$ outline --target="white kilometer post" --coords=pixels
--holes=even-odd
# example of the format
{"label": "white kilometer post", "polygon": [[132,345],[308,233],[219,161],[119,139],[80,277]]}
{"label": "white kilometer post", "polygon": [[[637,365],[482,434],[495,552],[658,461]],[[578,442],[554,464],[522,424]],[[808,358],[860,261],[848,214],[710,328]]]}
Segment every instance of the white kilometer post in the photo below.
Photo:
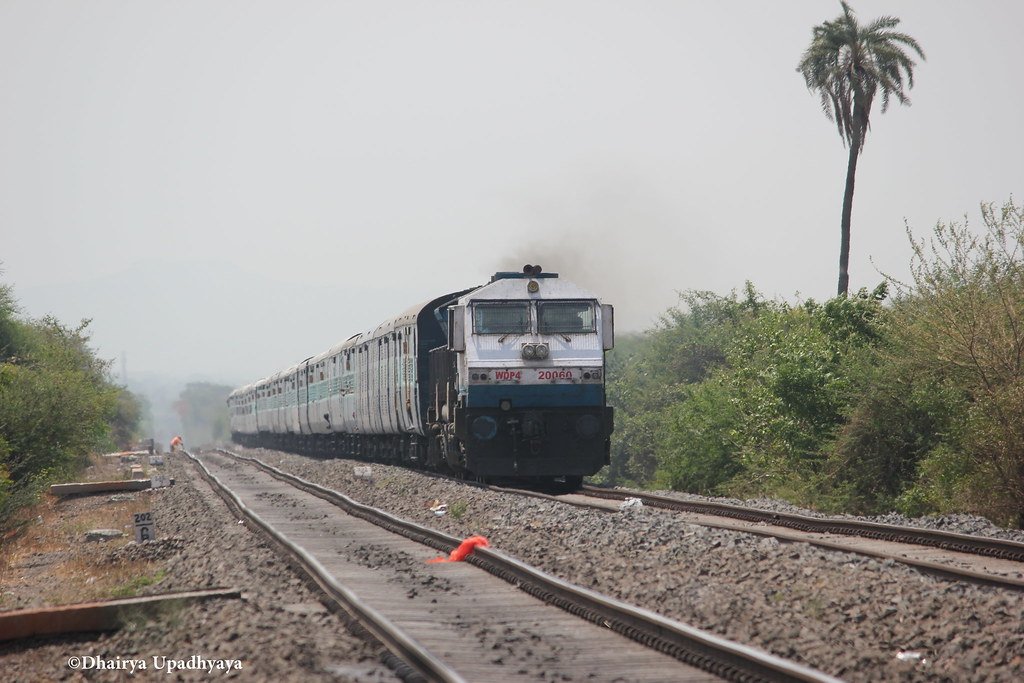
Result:
{"label": "white kilometer post", "polygon": [[136,543],[140,543],[144,541],[156,540],[154,515],[150,512],[134,513],[135,539]]}

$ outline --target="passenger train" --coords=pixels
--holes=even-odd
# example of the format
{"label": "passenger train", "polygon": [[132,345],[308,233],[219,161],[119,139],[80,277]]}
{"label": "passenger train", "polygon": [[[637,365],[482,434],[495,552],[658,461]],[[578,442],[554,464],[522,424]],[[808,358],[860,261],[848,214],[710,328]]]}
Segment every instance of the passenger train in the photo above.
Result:
{"label": "passenger train", "polygon": [[530,264],[521,272],[498,272],[485,285],[438,296],[345,341],[324,352],[232,392],[228,399],[232,439],[239,444],[287,450],[312,455],[351,457],[442,470],[482,480],[516,479],[574,487],[608,463],[614,412],[605,401],[605,352],[613,347],[613,309],[589,292]]}

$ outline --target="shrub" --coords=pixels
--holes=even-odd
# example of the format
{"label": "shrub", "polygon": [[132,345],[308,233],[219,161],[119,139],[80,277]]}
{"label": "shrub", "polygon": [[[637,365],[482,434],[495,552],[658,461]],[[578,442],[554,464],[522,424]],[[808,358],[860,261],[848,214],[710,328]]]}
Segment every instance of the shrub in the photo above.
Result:
{"label": "shrub", "polygon": [[[914,249],[912,284],[898,283],[902,297],[898,310],[902,325],[896,338],[898,351],[919,375],[962,397],[960,408],[941,448],[933,452],[922,465],[916,487],[905,500],[926,501],[937,510],[964,509],[985,514],[1001,521],[1024,525],[1024,212],[1010,200],[999,209],[990,204],[982,206],[983,233],[976,234],[967,223],[939,223],[928,240],[910,238]],[[944,464],[960,476],[958,487],[950,488]]]}
{"label": "shrub", "polygon": [[32,501],[39,490],[56,478],[68,476],[82,466],[88,453],[107,442],[111,420],[115,417],[122,390],[108,381],[108,363],[98,359],[88,345],[87,321],[72,329],[52,318],[20,320],[9,287],[0,286],[0,526],[6,522],[14,508]]}
{"label": "shrub", "polygon": [[[910,284],[890,278],[873,291],[819,303],[810,300],[794,305],[764,299],[748,284],[742,298],[695,291],[682,295],[682,305],[666,313],[659,326],[635,341],[609,365],[608,399],[618,410],[609,480],[655,481],[660,485],[696,492],[781,496],[809,506],[869,513],[897,507],[911,514],[956,511],[978,512],[1004,523],[1024,524],[1024,212],[1011,200],[1001,207],[982,206],[983,232],[976,235],[966,223],[939,223],[927,241],[910,236],[914,254]],[[890,288],[896,292],[892,305],[883,306]]]}

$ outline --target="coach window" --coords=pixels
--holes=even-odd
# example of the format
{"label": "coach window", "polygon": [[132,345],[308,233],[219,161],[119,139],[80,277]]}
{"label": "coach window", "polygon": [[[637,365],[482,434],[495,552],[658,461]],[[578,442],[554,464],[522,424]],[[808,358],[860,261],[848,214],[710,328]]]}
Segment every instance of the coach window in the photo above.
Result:
{"label": "coach window", "polygon": [[538,303],[538,329],[541,334],[554,333],[591,333],[596,331],[595,322],[594,307],[591,302],[577,301],[548,301]]}
{"label": "coach window", "polygon": [[478,334],[521,334],[530,332],[530,302],[503,302],[501,303],[478,303],[473,306],[473,315],[474,331]]}

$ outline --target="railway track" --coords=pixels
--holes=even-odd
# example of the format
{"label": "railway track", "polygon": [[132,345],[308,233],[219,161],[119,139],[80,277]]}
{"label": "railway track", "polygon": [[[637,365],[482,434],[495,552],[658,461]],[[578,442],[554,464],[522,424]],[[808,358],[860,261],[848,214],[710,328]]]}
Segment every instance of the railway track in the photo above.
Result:
{"label": "railway track", "polygon": [[357,623],[407,665],[410,679],[439,681],[537,679],[654,680],[835,681],[822,673],[561,581],[491,548],[477,548],[465,563],[426,564],[436,551],[449,552],[461,540],[392,516],[250,458],[224,452],[210,452],[192,460],[226,502],[289,554],[293,562]]}
{"label": "railway track", "polygon": [[621,503],[631,498],[639,500],[645,506],[679,512],[687,521],[700,525],[745,532],[792,542],[804,542],[828,549],[855,553],[902,563],[936,575],[1014,590],[1024,590],[1024,543],[914,527],[905,527],[838,518],[820,518],[797,514],[768,511],[724,503],[684,500],[637,491],[583,485],[577,493],[552,495],[525,490],[494,487],[490,489],[549,499],[573,505],[617,512]]}

